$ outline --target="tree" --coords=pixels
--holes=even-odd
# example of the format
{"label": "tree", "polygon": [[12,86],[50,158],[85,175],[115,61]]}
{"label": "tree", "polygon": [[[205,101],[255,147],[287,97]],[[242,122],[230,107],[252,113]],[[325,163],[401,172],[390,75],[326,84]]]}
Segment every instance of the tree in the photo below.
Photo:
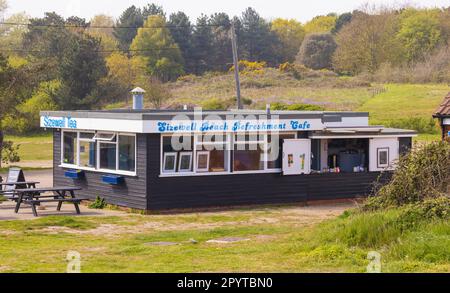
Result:
{"label": "tree", "polygon": [[125,10],[120,16],[113,33],[116,38],[119,42],[121,50],[125,51],[129,50],[131,44],[137,33],[137,29],[142,26],[144,21],[141,10],[133,5]]}
{"label": "tree", "polygon": [[209,17],[203,14],[197,18],[196,25],[193,33],[192,40],[193,52],[192,56],[194,61],[195,66],[194,73],[197,74],[201,74],[208,70],[211,63],[212,57],[211,53],[213,49],[213,36],[212,29],[209,25]]}
{"label": "tree", "polygon": [[286,61],[290,62],[294,61],[296,55],[305,36],[305,31],[301,23],[293,19],[286,19],[278,18],[271,22],[271,30],[276,33],[282,44],[282,54],[283,60],[281,61]]}
{"label": "tree", "polygon": [[59,72],[62,84],[60,93],[56,100],[60,108],[65,109],[87,109],[98,102],[98,96],[93,95],[95,89],[98,81],[106,75],[106,67],[105,62],[99,51],[100,47],[100,41],[88,35],[72,36],[70,43],[70,48],[65,51],[59,67]]}
{"label": "tree", "polygon": [[330,31],[334,34],[338,33],[345,25],[351,22],[352,18],[352,13],[349,12],[339,15],[332,30]]}
{"label": "tree", "polygon": [[190,21],[188,16],[182,11],[176,13],[172,13],[169,18],[168,25],[171,34],[174,40],[180,48],[182,56],[185,61],[185,71],[189,73],[195,72],[195,65],[193,43],[193,28]]}
{"label": "tree", "polygon": [[164,18],[166,17],[163,9],[162,6],[151,3],[152,4],[147,4],[142,10],[142,15],[144,20],[148,19],[149,16],[156,15],[161,16]]}
{"label": "tree", "polygon": [[18,115],[9,119],[12,123],[14,121],[16,125],[16,131],[23,133],[28,133],[31,131],[39,129],[39,122],[40,118],[39,113],[44,110],[50,111],[51,110],[57,110],[58,108],[55,102],[55,98],[57,95],[61,85],[61,81],[57,80],[42,82],[34,92],[32,96],[28,99],[16,107],[18,111]]}
{"label": "tree", "polygon": [[45,13],[44,18],[34,18],[30,19],[30,25],[23,38],[23,44],[22,42],[23,49],[29,51],[30,55],[37,58],[46,59],[48,64],[60,62],[70,42],[72,32],[65,27],[66,21],[62,17],[55,13]]}
{"label": "tree", "polygon": [[0,168],[3,161],[5,164],[9,161],[17,161],[19,158],[15,155],[17,155],[17,149],[14,148],[12,142],[4,140],[4,134],[3,121],[6,115],[14,108],[17,101],[17,97],[14,92],[15,85],[17,73],[14,69],[10,67],[8,63],[7,58],[0,54]]}
{"label": "tree", "polygon": [[410,62],[423,60],[424,56],[433,50],[437,45],[439,43],[441,34],[440,29],[438,10],[422,10],[408,9],[402,12],[400,23],[400,29],[397,36],[403,44],[408,61]]}
{"label": "tree", "polygon": [[232,54],[232,46],[231,42],[230,35],[231,22],[229,16],[225,13],[216,13],[211,15],[209,19],[209,24],[211,28],[212,36],[212,48],[211,55],[210,63],[207,70],[220,71],[225,71],[229,69],[229,65],[233,63]]}
{"label": "tree", "polygon": [[276,65],[279,61],[279,51],[280,43],[275,33],[270,30],[270,25],[252,8],[248,8],[243,12],[238,29],[238,33],[239,55],[240,59],[244,59],[252,61],[266,61],[270,65]]}
{"label": "tree", "polygon": [[317,16],[315,17],[304,25],[304,27],[306,34],[317,33],[322,33],[331,32],[331,30],[335,27],[336,21],[337,18],[335,14],[329,14],[331,15],[323,16]]}
{"label": "tree", "polygon": [[21,47],[23,36],[28,30],[27,25],[26,25],[29,21],[29,17],[23,12],[21,13],[17,13],[12,15],[5,20],[5,22],[10,23],[15,23],[26,24],[24,25],[0,25],[0,42],[3,48],[13,50]]}
{"label": "tree", "polygon": [[103,56],[107,57],[115,50],[119,49],[119,43],[115,38],[113,34],[113,28],[114,22],[113,17],[101,14],[93,17],[90,22],[88,29],[88,34],[96,38],[100,39],[101,43],[101,49],[103,52]]}
{"label": "tree", "polygon": [[336,36],[337,49],[333,57],[333,66],[335,70],[342,72],[347,72],[353,74],[357,74],[364,71],[375,72],[382,63],[389,62],[392,64],[400,64],[403,60],[402,47],[397,38],[394,37],[398,30],[398,19],[396,13],[388,11],[383,11],[376,14],[370,14],[363,12],[354,13],[351,22],[343,27]]}
{"label": "tree", "polygon": [[90,20],[89,24],[89,28],[88,30],[90,34],[105,35],[109,36],[110,38],[114,37],[114,20],[111,16],[103,14],[98,14],[100,15],[96,15]]}
{"label": "tree", "polygon": [[337,46],[332,34],[330,33],[323,33],[321,34],[311,34],[306,36],[300,48],[297,58],[297,62],[304,65],[309,68],[317,70],[320,69],[332,69],[332,57]]}
{"label": "tree", "polygon": [[[150,75],[158,78],[163,81],[173,80],[183,73],[183,59],[179,47],[174,41],[166,24],[165,19],[161,16],[152,15],[148,18],[144,24],[144,27],[139,29],[137,34],[131,45],[131,49],[133,50],[133,55],[144,57],[147,65],[147,70]],[[154,28],[152,29],[145,29],[147,28]]]}

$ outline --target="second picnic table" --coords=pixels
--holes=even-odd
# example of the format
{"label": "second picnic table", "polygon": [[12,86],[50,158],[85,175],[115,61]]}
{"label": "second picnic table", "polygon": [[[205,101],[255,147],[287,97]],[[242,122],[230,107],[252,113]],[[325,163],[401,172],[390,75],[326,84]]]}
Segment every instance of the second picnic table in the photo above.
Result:
{"label": "second picnic table", "polygon": [[[63,202],[69,202],[74,204],[77,214],[80,214],[79,203],[83,200],[87,200],[87,198],[77,198],[75,195],[75,191],[81,190],[81,188],[73,187],[62,186],[60,187],[44,187],[36,188],[16,189],[15,191],[17,195],[17,202],[15,210],[17,214],[19,210],[22,203],[31,205],[32,210],[34,216],[38,216],[36,208],[36,205],[47,202],[58,202],[57,211],[60,211]],[[45,195],[45,193],[49,193],[53,193],[50,195]]]}

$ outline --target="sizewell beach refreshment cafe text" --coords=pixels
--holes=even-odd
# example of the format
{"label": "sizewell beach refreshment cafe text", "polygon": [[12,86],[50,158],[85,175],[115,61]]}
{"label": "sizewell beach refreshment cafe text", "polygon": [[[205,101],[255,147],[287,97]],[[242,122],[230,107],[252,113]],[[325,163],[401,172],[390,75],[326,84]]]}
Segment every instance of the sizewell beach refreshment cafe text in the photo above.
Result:
{"label": "sizewell beach refreshment cafe text", "polygon": [[205,207],[250,204],[302,202],[315,200],[348,198],[367,195],[373,183],[382,172],[388,177],[399,156],[411,148],[414,131],[376,126],[369,126],[369,113],[361,112],[283,111],[255,110],[204,111],[200,109],[188,110],[135,110],[124,109],[101,111],[41,111],[41,127],[53,130],[54,148],[54,184],[82,187],[84,195],[93,198],[100,196],[112,204],[146,210]]}

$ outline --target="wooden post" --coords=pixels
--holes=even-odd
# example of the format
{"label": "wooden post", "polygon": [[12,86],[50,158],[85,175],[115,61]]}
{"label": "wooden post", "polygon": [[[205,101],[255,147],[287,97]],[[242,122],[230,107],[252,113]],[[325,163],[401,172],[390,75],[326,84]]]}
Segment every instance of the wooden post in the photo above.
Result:
{"label": "wooden post", "polygon": [[230,34],[232,43],[233,60],[234,66],[235,79],[236,85],[236,89],[237,105],[238,109],[242,109],[241,98],[240,88],[239,71],[238,57],[237,44],[236,38],[235,27],[234,22],[233,21],[231,28]]}

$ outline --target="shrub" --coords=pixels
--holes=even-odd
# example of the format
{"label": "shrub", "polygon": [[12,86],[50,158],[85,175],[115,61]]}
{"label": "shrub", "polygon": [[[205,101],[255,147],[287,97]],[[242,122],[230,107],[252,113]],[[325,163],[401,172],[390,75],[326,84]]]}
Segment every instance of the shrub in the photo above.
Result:
{"label": "shrub", "polygon": [[107,204],[106,203],[104,198],[99,198],[101,197],[97,196],[94,202],[90,203],[88,206],[89,208],[96,209],[101,209],[105,208]]}
{"label": "shrub", "polygon": [[[255,61],[254,62],[246,60],[240,60],[238,63],[239,71],[242,75],[253,74],[262,74],[266,71],[264,71],[267,65],[265,61],[261,62]],[[234,71],[234,66],[232,66],[229,71],[232,72]]]}
{"label": "shrub", "polygon": [[436,198],[445,194],[447,190],[448,181],[450,177],[450,145],[444,142],[437,142],[424,145],[401,157],[397,167],[389,183],[380,187],[375,188],[373,194],[366,202],[362,208],[365,210],[373,210],[400,206],[423,201],[429,198]]}
{"label": "shrub", "polygon": [[409,205],[405,207],[402,211],[399,217],[398,222],[402,224],[404,229],[412,228],[416,226],[420,223],[424,221],[435,220],[440,220],[438,219],[446,220],[450,219],[450,198],[443,196],[439,196],[441,197],[426,199],[422,202],[417,202]]}
{"label": "shrub", "polygon": [[322,106],[309,104],[285,104],[280,102],[276,102],[276,103],[271,104],[271,110],[282,110],[301,111],[321,111],[325,109]]}

